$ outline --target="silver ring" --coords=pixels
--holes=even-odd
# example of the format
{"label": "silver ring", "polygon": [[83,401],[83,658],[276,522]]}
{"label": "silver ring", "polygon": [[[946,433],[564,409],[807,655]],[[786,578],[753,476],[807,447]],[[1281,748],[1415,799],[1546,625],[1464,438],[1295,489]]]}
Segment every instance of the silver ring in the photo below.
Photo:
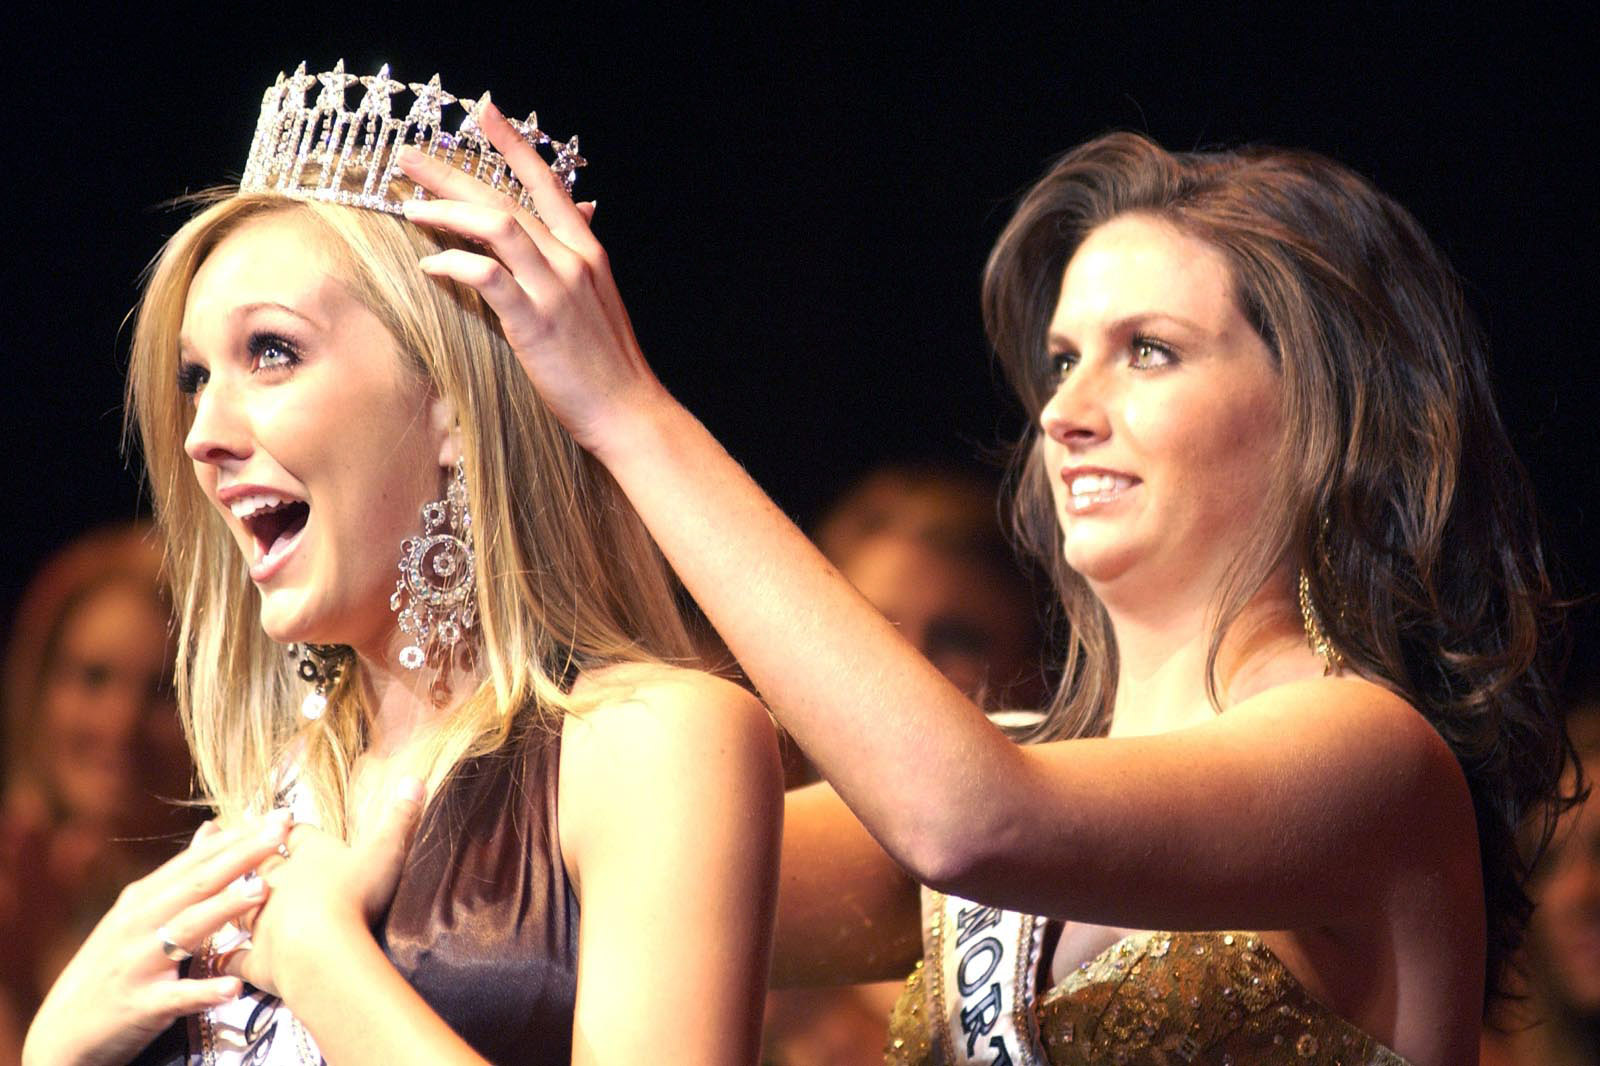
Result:
{"label": "silver ring", "polygon": [[290,857],[290,852],[286,842],[280,842],[277,846],[276,851],[284,860],[288,860]]}
{"label": "silver ring", "polygon": [[174,962],[180,963],[191,958],[193,953],[189,950],[174,940],[171,931],[163,924],[156,931],[156,935],[160,941],[162,953],[165,957]]}

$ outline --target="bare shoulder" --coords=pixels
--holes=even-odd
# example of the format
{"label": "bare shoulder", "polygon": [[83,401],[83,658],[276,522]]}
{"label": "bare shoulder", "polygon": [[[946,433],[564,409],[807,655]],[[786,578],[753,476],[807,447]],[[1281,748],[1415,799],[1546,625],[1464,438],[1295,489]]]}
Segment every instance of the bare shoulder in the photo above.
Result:
{"label": "bare shoulder", "polygon": [[572,690],[578,707],[566,717],[562,731],[558,822],[564,856],[576,881],[604,855],[637,864],[639,848],[665,850],[671,841],[742,826],[754,837],[765,834],[765,824],[781,817],[782,782],[775,731],[766,710],[754,696],[728,681],[697,671],[651,664],[628,664],[585,674]]}
{"label": "bare shoulder", "polygon": [[731,682],[700,671],[660,664],[634,663],[613,666],[584,674],[572,689],[576,705],[563,730],[564,745],[575,746],[588,758],[609,747],[657,751],[664,757],[689,756],[706,749],[751,744],[763,747],[773,742],[775,733],[769,715],[756,697]]}
{"label": "bare shoulder", "polygon": [[1453,751],[1426,717],[1404,697],[1381,685],[1361,678],[1341,677],[1297,681],[1273,687],[1245,701],[1218,719],[1219,725],[1233,718],[1235,727],[1272,734],[1288,750],[1319,764],[1307,777],[1337,781],[1394,816],[1411,815],[1433,819],[1441,837],[1448,838],[1447,825],[1475,838],[1473,807],[1464,772]]}
{"label": "bare shoulder", "polygon": [[1306,733],[1312,741],[1359,749],[1378,762],[1412,761],[1460,770],[1453,754],[1436,729],[1418,709],[1398,693],[1371,681],[1353,676],[1296,681],[1276,686],[1240,703],[1230,714],[1276,728]]}

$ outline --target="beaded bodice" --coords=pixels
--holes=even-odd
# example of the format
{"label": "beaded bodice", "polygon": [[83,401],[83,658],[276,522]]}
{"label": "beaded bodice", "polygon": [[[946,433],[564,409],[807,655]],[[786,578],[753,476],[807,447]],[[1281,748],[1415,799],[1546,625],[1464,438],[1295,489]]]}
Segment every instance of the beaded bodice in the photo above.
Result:
{"label": "beaded bodice", "polygon": [[[1130,935],[1080,967],[1041,997],[1036,1010],[1040,1048],[1051,1066],[1403,1066],[1405,1060],[1313,998],[1257,936],[1249,933],[1147,933]],[[919,963],[891,1017],[887,1066],[947,1066],[930,1037],[923,966]]]}

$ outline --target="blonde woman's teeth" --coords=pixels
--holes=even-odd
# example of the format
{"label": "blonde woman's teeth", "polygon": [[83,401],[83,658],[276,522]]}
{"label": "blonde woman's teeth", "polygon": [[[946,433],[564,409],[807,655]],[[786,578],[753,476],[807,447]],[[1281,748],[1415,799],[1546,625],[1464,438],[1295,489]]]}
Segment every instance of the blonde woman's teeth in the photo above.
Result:
{"label": "blonde woman's teeth", "polygon": [[291,498],[273,494],[254,494],[231,501],[228,505],[234,516],[241,521],[263,511],[279,508],[291,503],[300,502]]}

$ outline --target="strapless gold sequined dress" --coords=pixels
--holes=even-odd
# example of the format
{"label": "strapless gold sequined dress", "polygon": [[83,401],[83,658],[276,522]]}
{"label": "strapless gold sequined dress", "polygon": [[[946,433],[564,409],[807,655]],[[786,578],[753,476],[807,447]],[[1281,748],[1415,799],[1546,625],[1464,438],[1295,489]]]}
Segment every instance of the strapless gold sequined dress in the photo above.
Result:
{"label": "strapless gold sequined dress", "polygon": [[[1405,1060],[1313,998],[1255,934],[1209,933],[1142,933],[1129,936],[1079,968],[1040,998],[1037,1009],[1039,1044],[1050,1066],[1406,1066]],[[923,966],[919,962],[891,1016],[887,1066],[948,1066],[931,1041]]]}

